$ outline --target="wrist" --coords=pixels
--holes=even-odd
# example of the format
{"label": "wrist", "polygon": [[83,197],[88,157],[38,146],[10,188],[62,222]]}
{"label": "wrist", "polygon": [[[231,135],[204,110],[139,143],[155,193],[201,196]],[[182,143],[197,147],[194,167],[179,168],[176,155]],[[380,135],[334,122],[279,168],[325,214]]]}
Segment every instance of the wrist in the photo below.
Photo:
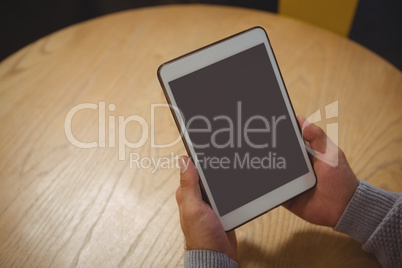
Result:
{"label": "wrist", "polygon": [[356,191],[345,210],[342,216],[334,228],[334,230],[347,234],[356,240],[362,243],[366,242],[366,241],[382,221],[392,207],[399,195],[375,187],[361,180]]}
{"label": "wrist", "polygon": [[184,260],[184,266],[188,268],[194,267],[223,268],[236,268],[238,267],[237,263],[233,260],[229,258],[229,256],[223,253],[218,252],[210,250],[190,250],[185,253]]}

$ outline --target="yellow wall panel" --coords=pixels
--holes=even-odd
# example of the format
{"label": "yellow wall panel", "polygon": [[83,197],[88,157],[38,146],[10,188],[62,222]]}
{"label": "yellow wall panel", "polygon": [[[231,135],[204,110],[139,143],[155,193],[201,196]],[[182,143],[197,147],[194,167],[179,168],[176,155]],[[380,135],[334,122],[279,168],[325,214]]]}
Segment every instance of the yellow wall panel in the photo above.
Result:
{"label": "yellow wall panel", "polygon": [[358,0],[279,0],[279,13],[283,15],[290,16],[317,25],[344,36],[348,36],[353,20],[356,8],[357,8]]}

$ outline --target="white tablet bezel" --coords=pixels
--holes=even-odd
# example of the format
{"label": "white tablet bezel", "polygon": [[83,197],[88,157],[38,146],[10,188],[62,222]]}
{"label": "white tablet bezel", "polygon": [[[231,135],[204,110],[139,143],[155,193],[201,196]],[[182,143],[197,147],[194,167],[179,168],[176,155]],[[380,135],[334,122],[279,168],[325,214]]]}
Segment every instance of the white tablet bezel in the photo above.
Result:
{"label": "white tablet bezel", "polygon": [[[158,77],[170,106],[177,125],[182,134],[187,151],[196,164],[203,187],[212,208],[216,212],[226,232],[241,225],[266,212],[299,194],[315,186],[316,182],[316,178],[299,129],[290,100],[274,55],[267,35],[264,29],[260,27],[255,27],[227,38],[178,58],[161,65],[158,70]],[[284,100],[294,129],[305,160],[307,164],[309,172],[302,176],[224,215],[220,216],[203,172],[198,163],[198,159],[186,129],[184,119],[177,106],[175,99],[169,86],[169,82],[241,52],[260,44],[264,43]]]}

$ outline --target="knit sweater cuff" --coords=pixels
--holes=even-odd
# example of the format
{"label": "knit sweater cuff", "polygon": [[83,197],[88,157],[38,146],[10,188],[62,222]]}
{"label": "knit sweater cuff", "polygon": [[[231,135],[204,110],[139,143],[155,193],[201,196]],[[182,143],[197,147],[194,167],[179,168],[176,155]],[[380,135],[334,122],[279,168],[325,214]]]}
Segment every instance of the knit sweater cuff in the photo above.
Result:
{"label": "knit sweater cuff", "polygon": [[337,225],[335,226],[334,230],[347,234],[356,240],[362,243],[365,243],[373,233],[378,226],[383,220],[393,206],[398,197],[397,194],[385,191],[372,186],[365,182],[360,180],[360,183]]}
{"label": "knit sweater cuff", "polygon": [[190,250],[185,253],[184,260],[184,266],[187,268],[225,268],[237,268],[238,266],[236,262],[231,259],[225,254],[213,251],[207,250]]}

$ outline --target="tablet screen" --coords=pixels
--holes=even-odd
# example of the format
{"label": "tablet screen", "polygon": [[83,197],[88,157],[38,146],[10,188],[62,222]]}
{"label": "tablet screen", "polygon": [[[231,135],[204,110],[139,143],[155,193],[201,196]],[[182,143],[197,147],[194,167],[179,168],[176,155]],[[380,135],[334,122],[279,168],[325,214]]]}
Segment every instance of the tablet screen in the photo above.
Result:
{"label": "tablet screen", "polygon": [[309,172],[304,158],[272,67],[264,43],[263,43],[242,52],[169,82],[170,87],[176,102],[183,115],[187,130],[198,160],[198,166],[202,169],[216,204],[220,217]]}

